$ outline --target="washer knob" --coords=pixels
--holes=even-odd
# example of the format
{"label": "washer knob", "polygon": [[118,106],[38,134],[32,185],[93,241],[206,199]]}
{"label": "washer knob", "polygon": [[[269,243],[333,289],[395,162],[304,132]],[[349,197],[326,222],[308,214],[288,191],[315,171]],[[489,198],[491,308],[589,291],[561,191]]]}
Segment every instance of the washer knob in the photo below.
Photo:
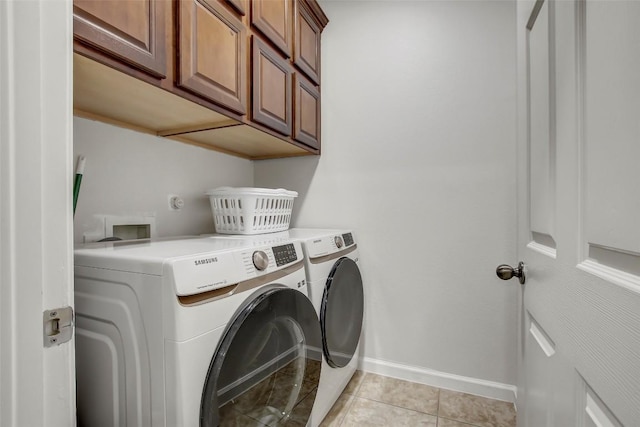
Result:
{"label": "washer knob", "polygon": [[268,266],[269,261],[268,258],[267,254],[263,251],[255,251],[253,254],[252,258],[253,262],[254,265],[257,270],[261,271],[265,270]]}
{"label": "washer knob", "polygon": [[334,241],[335,239],[335,243],[338,249],[342,248],[343,244],[343,242],[340,236],[335,236]]}

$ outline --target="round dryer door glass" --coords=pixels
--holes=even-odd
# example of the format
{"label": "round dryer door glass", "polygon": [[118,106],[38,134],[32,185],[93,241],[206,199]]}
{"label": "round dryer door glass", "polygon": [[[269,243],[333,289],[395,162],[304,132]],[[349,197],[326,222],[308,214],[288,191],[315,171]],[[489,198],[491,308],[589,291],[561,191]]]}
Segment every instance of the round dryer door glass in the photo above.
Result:
{"label": "round dryer door glass", "polygon": [[201,405],[201,426],[212,427],[227,425],[254,425],[259,426],[306,425],[312,409],[319,380],[322,355],[320,349],[322,344],[318,319],[313,306],[307,296],[297,290],[281,287],[276,287],[254,293],[229,323],[212,360],[206,380]]}
{"label": "round dryer door glass", "polygon": [[363,286],[361,275],[357,264],[351,259],[343,257],[336,262],[327,280],[324,292],[320,314],[324,354],[329,366],[336,368],[344,367],[350,362],[354,355],[359,342],[362,327],[364,307]]}

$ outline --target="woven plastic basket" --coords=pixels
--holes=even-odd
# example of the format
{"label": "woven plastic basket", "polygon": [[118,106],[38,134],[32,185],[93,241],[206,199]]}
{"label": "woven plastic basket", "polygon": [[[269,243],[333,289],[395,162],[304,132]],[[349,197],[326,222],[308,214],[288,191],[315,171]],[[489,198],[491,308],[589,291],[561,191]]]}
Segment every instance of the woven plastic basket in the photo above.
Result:
{"label": "woven plastic basket", "polygon": [[259,234],[288,230],[291,219],[291,213],[294,199],[299,193],[282,189],[272,189],[245,187],[234,188],[230,187],[220,187],[206,192],[210,200],[216,232],[223,234]]}

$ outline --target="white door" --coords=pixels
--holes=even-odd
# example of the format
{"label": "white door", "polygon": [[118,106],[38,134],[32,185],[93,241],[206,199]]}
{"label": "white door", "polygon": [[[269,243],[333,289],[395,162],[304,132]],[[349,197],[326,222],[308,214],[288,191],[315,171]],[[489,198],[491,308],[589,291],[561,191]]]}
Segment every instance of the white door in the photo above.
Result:
{"label": "white door", "polygon": [[545,1],[517,1],[518,62],[518,217],[518,259],[526,264],[526,283],[522,286],[519,351],[518,425],[525,427],[560,426],[640,426],[640,24],[640,1],[571,0]]}
{"label": "white door", "polygon": [[73,305],[72,224],[71,190],[72,186],[72,61],[72,13],[70,0],[0,0],[0,425],[9,427],[50,426],[75,426],[75,386],[73,341],[44,348],[43,315],[45,310]]}

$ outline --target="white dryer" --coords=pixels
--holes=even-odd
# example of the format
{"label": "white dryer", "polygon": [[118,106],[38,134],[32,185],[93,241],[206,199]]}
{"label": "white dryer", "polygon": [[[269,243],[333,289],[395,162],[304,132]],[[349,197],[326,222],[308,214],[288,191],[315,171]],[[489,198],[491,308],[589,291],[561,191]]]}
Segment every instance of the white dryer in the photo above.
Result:
{"label": "white dryer", "polygon": [[315,426],[319,425],[340,395],[356,370],[359,359],[359,345],[364,317],[364,292],[362,279],[359,268],[359,252],[353,232],[348,230],[296,229],[290,229],[287,237],[301,242],[305,257],[305,266],[308,292],[320,319],[323,347],[323,361],[316,402],[311,415],[310,425]]}
{"label": "white dryer", "polygon": [[307,295],[302,247],[299,242],[281,241],[261,246],[257,240],[250,245],[242,240],[207,238],[122,242],[88,245],[75,250],[77,402],[79,426],[188,426],[308,424],[319,379],[322,342],[318,317]]}

